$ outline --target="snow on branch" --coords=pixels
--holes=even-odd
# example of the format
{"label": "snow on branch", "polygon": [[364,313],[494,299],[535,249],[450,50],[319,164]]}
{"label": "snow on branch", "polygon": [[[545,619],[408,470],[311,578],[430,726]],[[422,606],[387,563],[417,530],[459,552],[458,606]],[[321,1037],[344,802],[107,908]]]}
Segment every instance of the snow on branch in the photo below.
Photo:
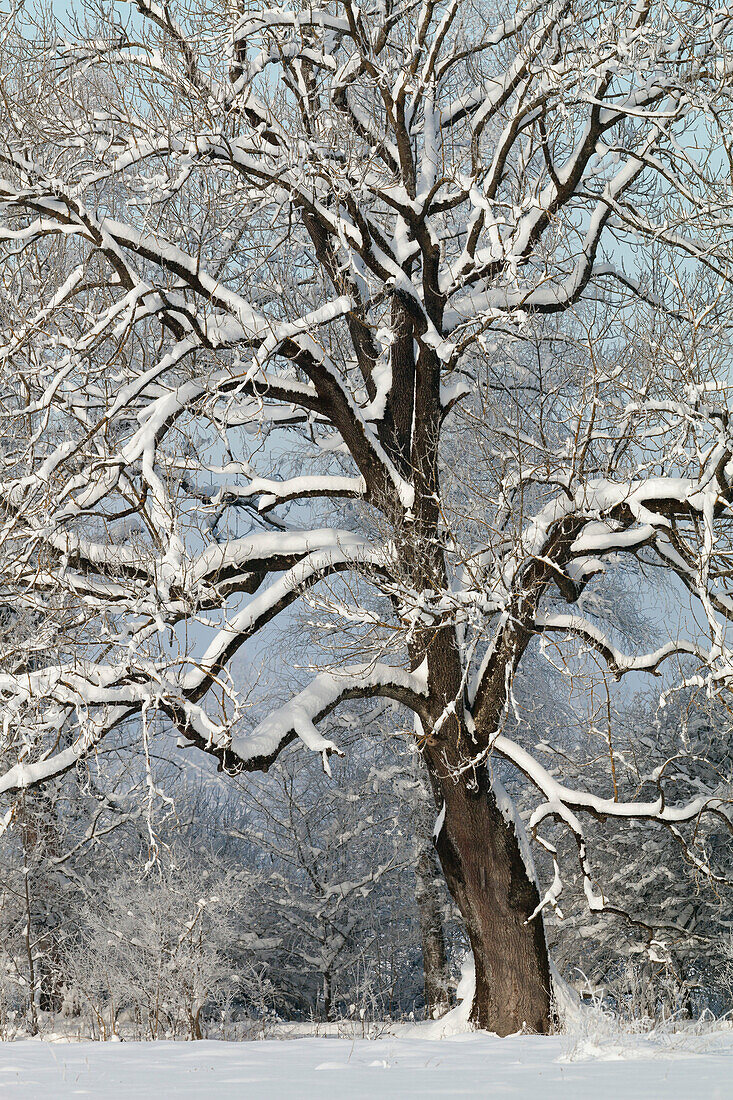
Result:
{"label": "snow on branch", "polygon": [[320,735],[315,725],[329,714],[340,702],[349,699],[380,696],[394,699],[418,713],[423,708],[427,692],[426,678],[422,670],[412,673],[384,664],[364,664],[320,673],[307,687],[287,703],[273,711],[248,734],[234,733],[227,757],[227,766],[249,770],[261,769],[274,760],[283,747],[298,737],[310,751],[321,752],[326,768],[328,755],[333,752],[343,755],[334,743]]}
{"label": "snow on branch", "polygon": [[547,631],[564,633],[578,638],[603,656],[611,672],[618,678],[629,672],[646,672],[655,673],[661,664],[672,656],[694,655],[704,662],[709,658],[709,652],[702,647],[684,639],[670,641],[652,652],[636,655],[627,655],[618,650],[603,631],[591,622],[578,615],[572,614],[562,614],[540,613],[534,619],[535,628],[541,632]]}

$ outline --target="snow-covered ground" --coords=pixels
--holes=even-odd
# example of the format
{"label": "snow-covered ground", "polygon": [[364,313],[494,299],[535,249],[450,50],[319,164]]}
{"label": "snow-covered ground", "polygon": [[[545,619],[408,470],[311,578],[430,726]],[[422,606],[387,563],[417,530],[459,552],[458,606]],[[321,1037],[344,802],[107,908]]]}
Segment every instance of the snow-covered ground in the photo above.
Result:
{"label": "snow-covered ground", "polygon": [[733,1096],[733,1031],[718,1028],[699,1033],[551,1037],[517,1036],[501,1040],[486,1034],[463,1034],[440,1040],[423,1038],[418,1027],[379,1039],[307,1038],[251,1042],[59,1043],[32,1041],[0,1043],[0,1097],[4,1100],[66,1100],[83,1097],[141,1100],[243,1100],[360,1100],[439,1097],[528,1098],[535,1100],[698,1100],[731,1100]]}

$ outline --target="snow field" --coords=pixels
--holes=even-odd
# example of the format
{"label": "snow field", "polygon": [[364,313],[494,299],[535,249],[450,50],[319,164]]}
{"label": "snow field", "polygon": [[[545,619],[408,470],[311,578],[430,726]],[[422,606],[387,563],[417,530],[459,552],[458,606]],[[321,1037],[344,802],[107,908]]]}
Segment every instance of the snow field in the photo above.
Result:
{"label": "snow field", "polygon": [[0,1044],[0,1097],[4,1100],[67,1100],[74,1098],[153,1100],[242,1100],[400,1100],[413,1097],[532,1098],[538,1100],[721,1100],[733,1099],[733,1030],[712,1030],[705,1034],[671,1034],[598,1038],[514,1036],[502,1040],[487,1034],[463,1034],[439,1041],[421,1038],[419,1026],[403,1034],[374,1040],[323,1038],[247,1042],[67,1043],[24,1041]]}

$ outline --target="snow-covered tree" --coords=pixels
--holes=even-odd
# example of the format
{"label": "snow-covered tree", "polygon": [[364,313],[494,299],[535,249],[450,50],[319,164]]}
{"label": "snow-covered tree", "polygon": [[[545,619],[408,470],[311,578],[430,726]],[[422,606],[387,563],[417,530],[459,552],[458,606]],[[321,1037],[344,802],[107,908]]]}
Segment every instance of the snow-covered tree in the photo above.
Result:
{"label": "snow-covered tree", "polygon": [[91,1019],[94,1034],[105,1040],[131,1024],[134,1038],[155,1039],[167,1036],[201,1039],[205,1036],[205,1014],[215,1015],[234,995],[251,1000],[258,981],[253,951],[241,958],[246,967],[235,975],[222,949],[236,942],[240,914],[248,910],[256,884],[254,876],[237,875],[215,864],[205,868],[172,852],[172,858],[157,864],[148,877],[141,877],[137,867],[121,868],[111,881],[101,884],[80,908],[77,935],[68,946],[68,966],[72,991],[84,1016]]}
{"label": "snow-covered tree", "polygon": [[[733,669],[729,639],[733,447],[723,338],[730,257],[729,97],[733,11],[675,0],[420,0],[267,5],[97,4],[91,0],[70,29],[30,25],[25,8],[5,28],[0,116],[0,268],[7,294],[31,287],[33,301],[3,334],[2,580],[11,600],[52,623],[63,608],[78,643],[29,672],[2,674],[4,793],[46,783],[94,752],[123,720],[139,718],[141,752],[148,754],[159,714],[230,773],[267,768],[296,738],[328,764],[338,745],[317,727],[346,698],[388,696],[413,713],[404,726],[423,754],[439,813],[434,834],[443,872],[464,919],[476,966],[473,1020],[498,1032],[551,1027],[551,981],[541,908],[557,898],[558,880],[540,897],[520,823],[490,764],[501,759],[540,792],[530,828],[558,818],[576,839],[590,906],[603,905],[590,880],[584,817],[634,819],[677,829],[726,807],[714,786],[682,799],[665,789],[665,768],[648,777],[654,796],[621,800],[611,785],[567,784],[505,729],[515,675],[534,636],[542,635],[572,667],[574,646],[595,651],[613,677],[653,672],[683,653],[712,691],[726,689]],[[312,669],[311,684],[254,722],[250,686],[230,676],[233,659],[306,600],[323,627],[300,661]],[[621,652],[603,573],[621,557],[653,586],[656,573],[671,574],[699,618],[669,619],[666,641],[653,651]]]}
{"label": "snow-covered tree", "polygon": [[[724,992],[725,948],[730,932],[733,903],[733,863],[727,821],[704,814],[683,842],[675,829],[651,832],[643,821],[599,823],[592,827],[589,842],[594,873],[607,902],[606,911],[589,915],[577,883],[570,884],[562,903],[564,918],[547,930],[555,960],[582,983],[605,990],[622,1007],[634,1008],[653,1018],[658,1011],[698,1014],[703,1008],[727,1009]],[[728,709],[711,703],[702,691],[692,689],[671,698],[661,710],[650,692],[625,701],[614,721],[609,743],[607,721],[566,723],[565,745],[557,735],[544,739],[550,762],[556,750],[562,754],[558,770],[601,777],[608,767],[608,752],[614,755],[617,787],[622,797],[642,787],[654,770],[664,766],[668,783],[688,795],[717,786],[728,801],[733,797],[733,746]]]}
{"label": "snow-covered tree", "polygon": [[406,822],[405,806],[393,797],[379,797],[379,772],[356,754],[352,766],[339,769],[339,783],[306,775],[290,753],[263,782],[250,785],[245,796],[250,811],[227,829],[255,848],[246,862],[260,874],[262,936],[275,936],[268,959],[269,972],[283,1004],[317,1018],[332,1019],[358,1007],[372,1018],[390,1011],[405,998],[394,985],[409,987],[419,969],[417,943],[411,934],[416,905],[408,871],[412,845],[404,834]]}

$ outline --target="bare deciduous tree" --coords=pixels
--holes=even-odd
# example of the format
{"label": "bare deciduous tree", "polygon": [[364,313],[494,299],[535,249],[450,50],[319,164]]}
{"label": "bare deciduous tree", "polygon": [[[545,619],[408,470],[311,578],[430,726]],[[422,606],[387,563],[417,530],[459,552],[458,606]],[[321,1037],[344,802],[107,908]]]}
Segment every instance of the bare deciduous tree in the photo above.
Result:
{"label": "bare deciduous tree", "polygon": [[[78,615],[78,647],[34,671],[1,675],[5,752],[15,758],[0,784],[8,794],[69,770],[123,720],[139,714],[145,754],[159,713],[228,771],[266,769],[296,737],[324,760],[338,749],[317,724],[348,697],[387,696],[411,710],[439,812],[435,838],[443,872],[465,921],[476,964],[475,1022],[499,1032],[551,1027],[551,981],[541,911],[558,893],[538,894],[518,817],[486,763],[500,758],[527,776],[541,796],[530,827],[559,818],[577,839],[590,904],[600,906],[587,865],[582,816],[634,818],[675,828],[726,807],[714,790],[677,803],[658,772],[654,798],[622,802],[609,793],[564,785],[504,729],[516,671],[533,637],[552,639],[570,662],[572,645],[596,652],[612,676],[653,672],[682,652],[714,690],[730,682],[730,511],[733,450],[721,361],[714,359],[730,260],[728,150],[731,15],[677,0],[527,0],[526,4],[378,0],[359,7],[350,0],[224,12],[138,0],[127,23],[90,2],[85,25],[29,35],[22,12],[6,30],[0,159],[2,278],[13,300],[21,284],[32,299],[3,333],[3,581],[12,600],[41,616]],[[306,652],[312,683],[255,724],[229,669],[236,653],[305,596],[324,622],[322,647]],[[661,569],[693,600],[702,621],[685,639],[675,626],[655,652],[621,653],[603,595],[603,572],[622,555],[651,578]],[[654,285],[646,258],[657,253],[669,278]],[[708,271],[703,295],[685,287]],[[699,156],[701,134],[716,155]]]}

